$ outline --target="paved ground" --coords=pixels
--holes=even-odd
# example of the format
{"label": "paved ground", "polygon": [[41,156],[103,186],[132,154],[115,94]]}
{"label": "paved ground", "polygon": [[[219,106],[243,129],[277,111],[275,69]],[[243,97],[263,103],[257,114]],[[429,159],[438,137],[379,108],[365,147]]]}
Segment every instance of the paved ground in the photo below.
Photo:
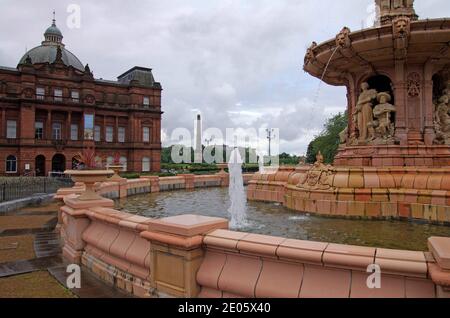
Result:
{"label": "paved ground", "polygon": [[69,297],[94,298],[123,298],[129,296],[99,280],[88,271],[83,269],[81,275],[81,289],[67,290],[66,285],[67,273],[65,264],[61,255],[61,246],[59,236],[54,230],[57,223],[57,212],[59,205],[54,203],[49,205],[38,207],[29,207],[4,216],[0,216],[0,298],[65,298]]}

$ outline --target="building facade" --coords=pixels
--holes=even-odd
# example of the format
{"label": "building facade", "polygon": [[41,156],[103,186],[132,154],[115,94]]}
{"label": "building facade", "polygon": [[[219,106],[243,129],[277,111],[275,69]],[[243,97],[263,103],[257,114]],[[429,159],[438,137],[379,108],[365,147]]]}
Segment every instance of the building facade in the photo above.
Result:
{"label": "building facade", "polygon": [[125,170],[136,172],[159,172],[161,152],[161,85],[154,80],[151,69],[140,67],[134,67],[118,77],[117,81],[110,81],[95,79],[88,65],[84,66],[75,55],[66,49],[62,41],[63,37],[54,20],[44,35],[45,39],[41,45],[28,51],[20,60],[16,68],[0,67],[0,175],[32,175],[43,176],[73,168],[76,164],[74,157],[86,148],[93,148],[104,165],[111,164],[114,157],[119,158]]}

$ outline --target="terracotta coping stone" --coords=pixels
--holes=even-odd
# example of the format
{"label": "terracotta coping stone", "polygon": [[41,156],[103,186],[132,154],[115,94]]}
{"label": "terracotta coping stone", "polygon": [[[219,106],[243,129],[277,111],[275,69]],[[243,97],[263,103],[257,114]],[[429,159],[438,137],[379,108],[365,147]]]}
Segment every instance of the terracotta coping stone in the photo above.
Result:
{"label": "terracotta coping stone", "polygon": [[444,237],[432,237],[428,239],[428,245],[429,249],[432,253],[440,267],[445,270],[450,270],[450,238]]}
{"label": "terracotta coping stone", "polygon": [[157,232],[161,232],[183,236],[190,236],[203,235],[213,230],[220,229],[228,229],[228,220],[221,218],[200,216],[198,215],[179,215],[181,216],[168,217],[156,220],[150,220],[146,222],[149,231]]}
{"label": "terracotta coping stone", "polygon": [[290,239],[288,239],[281,243],[276,252],[277,256],[281,259],[291,260],[303,263],[311,264],[315,264],[322,265],[322,260],[323,254],[329,243],[314,242],[310,241],[305,241]]}
{"label": "terracotta coping stone", "polygon": [[348,269],[352,269],[366,271],[369,265],[374,263],[376,248],[357,246],[346,245],[338,244],[329,244],[325,250],[323,256],[323,261],[324,265],[328,267],[332,267]]}
{"label": "terracotta coping stone", "polygon": [[240,240],[249,234],[247,233],[237,232],[226,230],[221,229],[210,232],[204,238],[203,243],[208,246],[217,247],[222,249],[233,250],[233,251],[237,249],[237,245]]}
{"label": "terracotta coping stone", "polygon": [[169,245],[189,249],[196,248],[202,245],[203,241],[203,236],[199,235],[187,237],[182,237],[174,235],[163,233],[152,232],[148,231],[140,232],[140,236],[146,239],[151,241],[155,241]]}
{"label": "terracotta coping stone", "polygon": [[381,267],[382,273],[393,274],[400,274],[404,276],[415,277],[421,277],[423,278],[427,276],[427,265],[425,256],[423,252],[408,251],[402,250],[398,250],[386,249],[378,248],[376,255],[375,263]]}
{"label": "terracotta coping stone", "polygon": [[260,254],[268,256],[277,257],[276,254],[277,249],[281,243],[283,243],[286,239],[278,237],[261,235],[257,234],[249,234],[241,239],[237,244],[237,248],[241,253],[245,252],[249,253],[253,255],[260,255]]}

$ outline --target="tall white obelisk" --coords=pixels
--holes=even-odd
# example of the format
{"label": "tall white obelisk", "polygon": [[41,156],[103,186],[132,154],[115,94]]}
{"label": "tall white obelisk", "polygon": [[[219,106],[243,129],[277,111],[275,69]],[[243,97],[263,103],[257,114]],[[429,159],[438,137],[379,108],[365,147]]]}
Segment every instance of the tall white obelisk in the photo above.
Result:
{"label": "tall white obelisk", "polygon": [[194,163],[201,163],[203,162],[203,158],[202,139],[202,128],[201,115],[199,114],[197,115],[196,126],[196,139],[195,146],[194,159]]}

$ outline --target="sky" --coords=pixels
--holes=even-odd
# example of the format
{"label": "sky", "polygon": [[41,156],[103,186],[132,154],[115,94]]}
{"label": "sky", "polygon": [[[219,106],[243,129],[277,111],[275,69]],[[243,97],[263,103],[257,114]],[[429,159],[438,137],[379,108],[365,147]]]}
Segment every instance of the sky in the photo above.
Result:
{"label": "sky", "polygon": [[[162,135],[164,146],[175,142],[172,135],[176,128],[186,128],[193,132],[195,115],[201,112],[203,119],[203,128],[217,128],[225,134],[227,128],[257,129],[277,127],[280,153],[304,154],[310,141],[321,131],[327,118],[346,109],[346,88],[332,87],[305,73],[302,68],[305,53],[312,41],[321,42],[331,39],[346,25],[353,31],[370,26],[373,21],[373,0],[321,0],[154,0],[101,0],[95,1],[77,0],[0,0],[0,65],[14,67],[27,50],[40,45],[45,29],[51,24],[52,12],[56,10],[57,25],[62,31],[66,48],[76,55],[84,65],[88,63],[96,78],[115,80],[117,76],[134,66],[152,67],[155,79],[163,85],[163,110]],[[450,17],[450,2],[446,0],[416,0],[415,9],[421,18]],[[66,21],[71,17],[67,10],[72,3],[80,8],[80,28],[73,28]]]}

